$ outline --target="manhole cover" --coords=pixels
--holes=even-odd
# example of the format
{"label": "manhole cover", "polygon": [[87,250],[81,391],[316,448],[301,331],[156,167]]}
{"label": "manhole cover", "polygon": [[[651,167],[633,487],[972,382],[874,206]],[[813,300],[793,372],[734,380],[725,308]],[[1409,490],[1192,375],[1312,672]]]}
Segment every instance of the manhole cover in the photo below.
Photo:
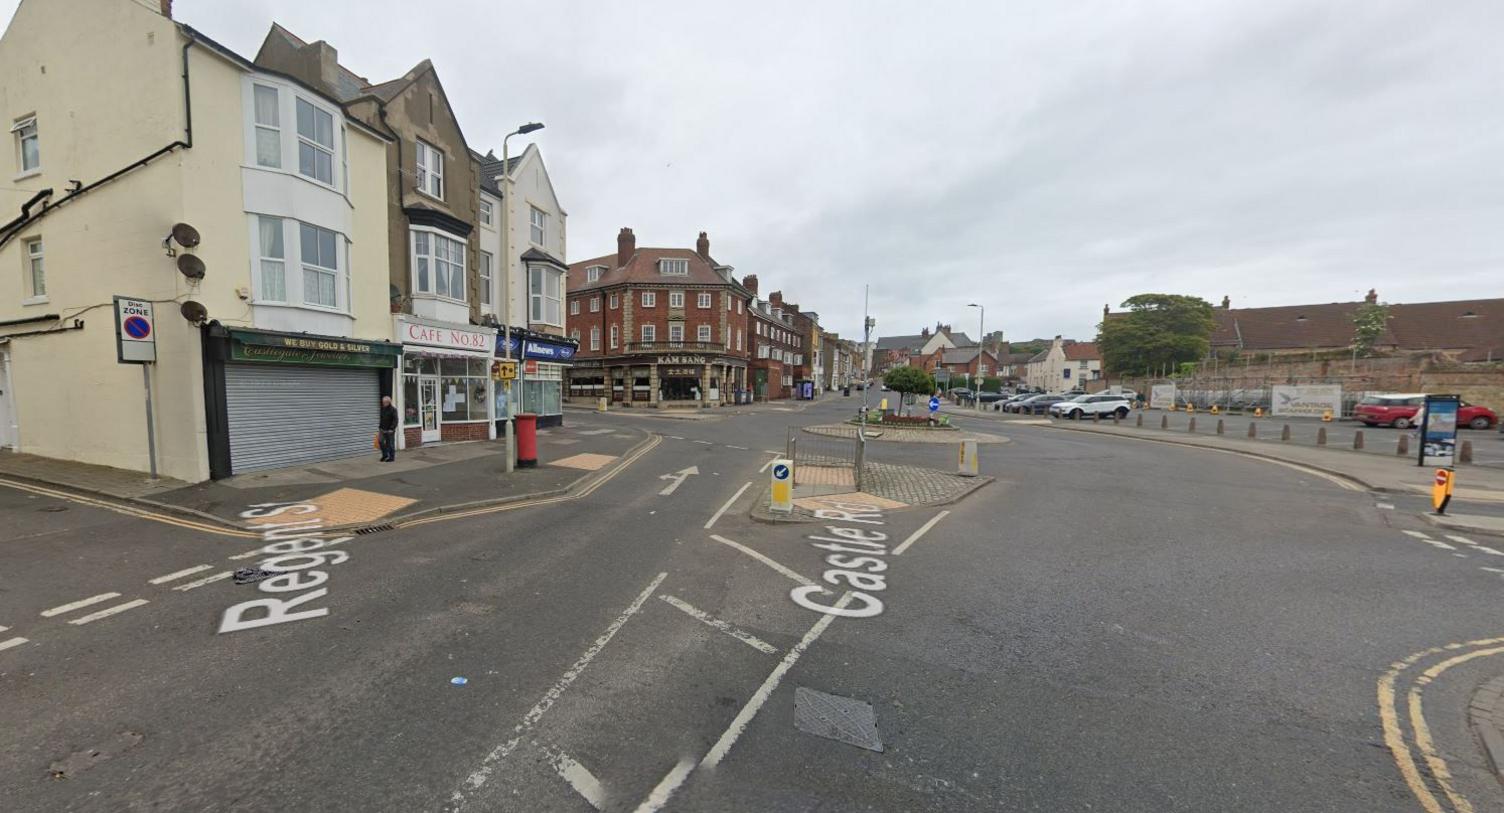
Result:
{"label": "manhole cover", "polygon": [[875,713],[872,706],[866,702],[822,692],[798,686],[795,695],[795,726],[801,731],[835,740],[873,751],[882,752],[884,748],[876,726]]}

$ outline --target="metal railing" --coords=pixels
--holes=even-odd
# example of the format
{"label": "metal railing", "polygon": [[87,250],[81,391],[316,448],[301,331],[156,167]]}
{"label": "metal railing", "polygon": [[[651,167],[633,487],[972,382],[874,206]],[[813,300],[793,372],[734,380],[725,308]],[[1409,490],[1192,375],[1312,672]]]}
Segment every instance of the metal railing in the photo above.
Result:
{"label": "metal railing", "polygon": [[851,436],[834,436],[803,433],[795,426],[787,430],[785,457],[794,463],[794,486],[815,486],[832,489],[832,493],[843,490],[862,491],[865,462],[865,440],[854,428]]}

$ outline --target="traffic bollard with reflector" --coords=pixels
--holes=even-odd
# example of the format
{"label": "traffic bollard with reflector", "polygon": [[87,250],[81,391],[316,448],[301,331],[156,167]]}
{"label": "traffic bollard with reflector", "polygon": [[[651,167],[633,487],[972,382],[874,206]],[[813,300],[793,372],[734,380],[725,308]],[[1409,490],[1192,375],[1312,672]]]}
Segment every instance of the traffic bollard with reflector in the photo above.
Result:
{"label": "traffic bollard with reflector", "polygon": [[769,511],[788,514],[792,512],[793,461],[786,459],[775,459],[769,468],[770,476],[770,496]]}

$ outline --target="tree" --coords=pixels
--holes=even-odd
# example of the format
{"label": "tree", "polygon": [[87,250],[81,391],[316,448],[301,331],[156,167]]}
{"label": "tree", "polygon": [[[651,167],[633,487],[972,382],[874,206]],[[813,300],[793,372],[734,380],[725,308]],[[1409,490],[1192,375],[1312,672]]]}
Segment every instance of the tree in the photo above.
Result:
{"label": "tree", "polygon": [[1212,305],[1198,297],[1153,293],[1136,295],[1121,303],[1129,311],[1104,320],[1099,326],[1097,343],[1108,372],[1123,375],[1146,374],[1162,368],[1175,369],[1183,362],[1200,360],[1208,353],[1210,336],[1216,325]]}
{"label": "tree", "polygon": [[996,377],[989,376],[983,378],[980,385],[980,390],[984,392],[990,392],[994,393],[1002,391],[1003,379]]}
{"label": "tree", "polygon": [[911,366],[903,366],[892,369],[885,373],[883,379],[884,383],[889,389],[903,394],[928,395],[936,393],[936,385],[932,375],[922,369]]}
{"label": "tree", "polygon": [[1366,357],[1373,355],[1375,344],[1385,331],[1390,317],[1390,310],[1388,304],[1366,302],[1354,310],[1353,322],[1355,329],[1353,345],[1357,354]]}

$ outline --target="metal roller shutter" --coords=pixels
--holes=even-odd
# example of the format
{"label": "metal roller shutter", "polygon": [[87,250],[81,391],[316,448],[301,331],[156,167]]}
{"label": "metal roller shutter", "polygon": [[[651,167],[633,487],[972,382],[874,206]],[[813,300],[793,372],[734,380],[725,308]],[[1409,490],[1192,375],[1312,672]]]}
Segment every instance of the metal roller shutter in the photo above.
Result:
{"label": "metal roller shutter", "polygon": [[373,436],[379,423],[379,380],[377,371],[339,368],[310,368],[274,365],[229,364],[224,367],[232,473],[237,473],[295,465],[373,453]]}

